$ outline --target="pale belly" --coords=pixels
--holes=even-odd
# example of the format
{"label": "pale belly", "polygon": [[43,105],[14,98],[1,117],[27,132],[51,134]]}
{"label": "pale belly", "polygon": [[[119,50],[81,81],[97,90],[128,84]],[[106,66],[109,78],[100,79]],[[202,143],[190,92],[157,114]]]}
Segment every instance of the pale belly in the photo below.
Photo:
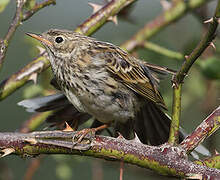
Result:
{"label": "pale belly", "polygon": [[107,95],[103,93],[97,93],[96,97],[94,94],[87,93],[78,95],[77,96],[70,91],[66,92],[65,93],[65,94],[70,102],[81,112],[86,112],[94,117],[98,120],[103,123],[110,123],[116,121],[123,123],[127,122],[128,119],[133,119],[136,114],[137,109],[138,111],[137,102],[138,102],[137,97],[132,94],[120,93],[120,96],[118,97],[114,95]]}

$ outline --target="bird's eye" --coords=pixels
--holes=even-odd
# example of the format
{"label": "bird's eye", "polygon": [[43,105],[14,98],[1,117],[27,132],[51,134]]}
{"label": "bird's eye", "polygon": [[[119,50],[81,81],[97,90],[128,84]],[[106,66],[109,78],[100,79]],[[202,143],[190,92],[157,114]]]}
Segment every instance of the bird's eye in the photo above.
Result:
{"label": "bird's eye", "polygon": [[55,42],[58,43],[59,43],[63,42],[63,38],[59,36],[55,38]]}

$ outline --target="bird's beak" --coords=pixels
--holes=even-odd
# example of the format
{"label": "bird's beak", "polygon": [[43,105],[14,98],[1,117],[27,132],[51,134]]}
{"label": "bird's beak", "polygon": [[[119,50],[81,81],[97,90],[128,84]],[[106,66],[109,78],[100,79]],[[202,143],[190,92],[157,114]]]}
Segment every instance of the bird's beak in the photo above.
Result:
{"label": "bird's beak", "polygon": [[50,46],[52,46],[52,43],[48,40],[42,37],[42,35],[31,33],[27,33],[25,34],[40,41],[44,44]]}

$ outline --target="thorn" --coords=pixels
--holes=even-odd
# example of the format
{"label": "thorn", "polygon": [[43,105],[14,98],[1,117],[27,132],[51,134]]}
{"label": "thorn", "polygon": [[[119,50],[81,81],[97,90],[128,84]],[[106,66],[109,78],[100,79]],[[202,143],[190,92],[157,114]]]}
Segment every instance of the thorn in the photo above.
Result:
{"label": "thorn", "polygon": [[125,139],[120,132],[116,132],[118,133],[118,135],[117,139]]}
{"label": "thorn", "polygon": [[204,20],[204,24],[211,23],[213,23],[213,17],[209,19],[205,21]]}
{"label": "thorn", "polygon": [[37,144],[37,140],[34,138],[28,138],[23,141],[25,141],[33,145],[36,144]]}
{"label": "thorn", "polygon": [[173,74],[171,82],[172,84],[172,88],[177,88],[178,86],[177,82],[176,81],[176,76],[174,75]]}
{"label": "thorn", "polygon": [[164,11],[165,11],[171,8],[172,4],[166,0],[161,0],[160,3]]}
{"label": "thorn", "polygon": [[74,131],[71,127],[72,126],[68,126],[70,125],[66,122],[65,123],[66,127],[65,128],[63,131],[69,132],[70,130],[71,132]]}
{"label": "thorn", "polygon": [[4,153],[1,155],[0,154],[0,158],[4,157],[16,151],[14,150],[16,149],[11,148],[7,148],[0,151]]}
{"label": "thorn", "polygon": [[38,74],[37,73],[33,73],[33,75],[32,73],[28,80],[32,80],[34,83],[35,85],[37,82],[37,78]]}
{"label": "thorn", "polygon": [[45,50],[44,48],[40,46],[36,46],[39,51],[39,54],[41,54],[46,51]]}
{"label": "thorn", "polygon": [[215,51],[216,49],[216,47],[212,41],[210,44],[211,48],[212,46]]}
{"label": "thorn", "polygon": [[215,152],[215,155],[219,155],[219,153],[215,148],[214,154]]}
{"label": "thorn", "polygon": [[93,14],[100,10],[103,6],[101,5],[89,2],[88,4],[93,8]]}
{"label": "thorn", "polygon": [[111,16],[107,19],[110,21],[111,21],[116,25],[118,25],[117,15],[113,15],[115,16]]}
{"label": "thorn", "polygon": [[134,133],[134,137],[135,135],[134,139],[130,140],[132,142],[141,143],[141,142],[136,133]]}
{"label": "thorn", "polygon": [[184,56],[186,60],[187,59],[190,57],[187,55]]}
{"label": "thorn", "polygon": [[136,133],[134,133],[135,137],[134,139],[136,143],[137,142],[141,143],[141,142]]}

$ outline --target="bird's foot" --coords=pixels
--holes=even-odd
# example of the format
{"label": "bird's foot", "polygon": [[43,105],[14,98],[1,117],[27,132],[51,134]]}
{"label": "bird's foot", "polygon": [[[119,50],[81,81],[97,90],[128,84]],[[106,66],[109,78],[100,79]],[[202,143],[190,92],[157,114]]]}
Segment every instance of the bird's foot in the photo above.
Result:
{"label": "bird's foot", "polygon": [[80,131],[78,131],[74,137],[74,139],[77,139],[77,143],[80,143],[83,139],[84,137],[90,133],[91,133],[92,136],[94,136],[96,132],[97,131],[107,128],[108,126],[109,125],[106,124],[102,125],[96,128],[87,128]]}

